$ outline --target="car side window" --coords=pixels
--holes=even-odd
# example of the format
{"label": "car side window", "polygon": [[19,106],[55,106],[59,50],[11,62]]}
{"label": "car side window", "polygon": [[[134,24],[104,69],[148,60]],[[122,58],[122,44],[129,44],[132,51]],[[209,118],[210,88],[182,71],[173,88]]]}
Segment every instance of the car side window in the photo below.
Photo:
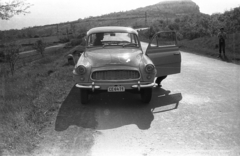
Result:
{"label": "car side window", "polygon": [[152,47],[160,47],[169,46],[173,46],[177,45],[176,40],[176,33],[174,32],[161,32],[157,34],[153,37],[153,38],[150,45]]}
{"label": "car side window", "polygon": [[90,35],[88,39],[87,44],[89,47],[93,46],[93,43],[96,38],[96,36],[97,35],[94,34]]}
{"label": "car side window", "polygon": [[134,43],[136,43],[138,45],[139,44],[138,39],[136,35],[134,35]]}
{"label": "car side window", "polygon": [[134,35],[135,34],[131,34],[131,43],[135,43],[136,45],[137,41],[136,43],[136,39]]}

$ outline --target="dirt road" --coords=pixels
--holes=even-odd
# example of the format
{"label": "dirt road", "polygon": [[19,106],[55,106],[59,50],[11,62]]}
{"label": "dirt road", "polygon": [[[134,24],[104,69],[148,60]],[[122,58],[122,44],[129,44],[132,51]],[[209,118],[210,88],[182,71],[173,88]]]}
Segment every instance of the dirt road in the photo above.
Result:
{"label": "dirt road", "polygon": [[[46,50],[49,49],[56,48],[60,48],[65,46],[65,44],[57,44],[59,45],[50,46],[45,48]],[[18,53],[21,55],[23,54],[26,54],[36,52],[36,50],[31,50],[22,52]]]}
{"label": "dirt road", "polygon": [[162,83],[163,87],[154,89],[151,103],[147,106],[141,105],[140,97],[136,94],[125,93],[117,94],[100,94],[92,95],[90,104],[86,106],[80,105],[79,92],[75,87],[73,88],[63,103],[51,126],[45,132],[45,138],[36,151],[34,155],[53,156],[62,156],[66,155],[75,156],[81,155],[98,156],[150,156],[169,155],[173,156],[180,155],[185,156],[189,155],[210,156],[236,156],[240,154],[240,66],[228,62],[187,53],[182,52],[182,69],[181,74],[168,76]]}

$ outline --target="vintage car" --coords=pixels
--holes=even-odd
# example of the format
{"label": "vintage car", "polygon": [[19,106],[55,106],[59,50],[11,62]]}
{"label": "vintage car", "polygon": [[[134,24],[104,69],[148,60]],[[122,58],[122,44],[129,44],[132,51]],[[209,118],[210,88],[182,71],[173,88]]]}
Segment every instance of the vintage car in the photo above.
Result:
{"label": "vintage car", "polygon": [[181,59],[181,55],[176,43],[176,37],[175,32],[159,32],[154,35],[145,51],[142,48],[138,36],[138,32],[132,28],[128,27],[107,26],[105,27],[98,27],[90,29],[87,33],[85,50],[79,58],[75,65],[73,72],[75,83],[76,81],[76,87],[80,88],[81,103],[84,104],[88,103],[89,95],[94,92],[104,91],[109,93],[116,92],[134,91],[140,94],[142,102],[147,104],[151,101],[152,93],[152,88],[156,86],[155,81],[157,77],[164,77],[171,74],[180,73]]}

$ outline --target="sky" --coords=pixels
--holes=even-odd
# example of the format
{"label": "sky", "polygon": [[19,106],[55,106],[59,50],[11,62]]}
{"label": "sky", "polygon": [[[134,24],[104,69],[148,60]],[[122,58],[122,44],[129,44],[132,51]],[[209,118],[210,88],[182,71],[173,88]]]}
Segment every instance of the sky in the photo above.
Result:
{"label": "sky", "polygon": [[[24,0],[32,5],[28,11],[31,12],[25,15],[19,15],[15,16],[9,20],[0,20],[0,30],[19,29],[36,26],[40,26],[50,24],[54,24],[58,23],[78,20],[79,18],[83,19],[90,16],[98,16],[114,12],[125,11],[147,6],[155,4],[165,0],[122,0],[118,1],[110,0]],[[194,2],[200,7],[200,12],[205,13],[210,15],[214,13],[222,13],[233,8],[240,6],[240,0],[191,0]],[[9,1],[11,0],[0,0],[0,2]]]}

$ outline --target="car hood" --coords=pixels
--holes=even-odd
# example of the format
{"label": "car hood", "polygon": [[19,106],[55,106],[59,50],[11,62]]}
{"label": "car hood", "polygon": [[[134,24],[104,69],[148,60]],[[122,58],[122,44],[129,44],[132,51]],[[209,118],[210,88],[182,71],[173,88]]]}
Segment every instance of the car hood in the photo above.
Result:
{"label": "car hood", "polygon": [[96,50],[89,52],[88,51],[85,53],[85,57],[91,65],[93,67],[111,66],[118,65],[132,66],[134,67],[139,66],[139,64],[141,61],[142,55],[142,51],[138,49],[98,49],[100,50]]}

